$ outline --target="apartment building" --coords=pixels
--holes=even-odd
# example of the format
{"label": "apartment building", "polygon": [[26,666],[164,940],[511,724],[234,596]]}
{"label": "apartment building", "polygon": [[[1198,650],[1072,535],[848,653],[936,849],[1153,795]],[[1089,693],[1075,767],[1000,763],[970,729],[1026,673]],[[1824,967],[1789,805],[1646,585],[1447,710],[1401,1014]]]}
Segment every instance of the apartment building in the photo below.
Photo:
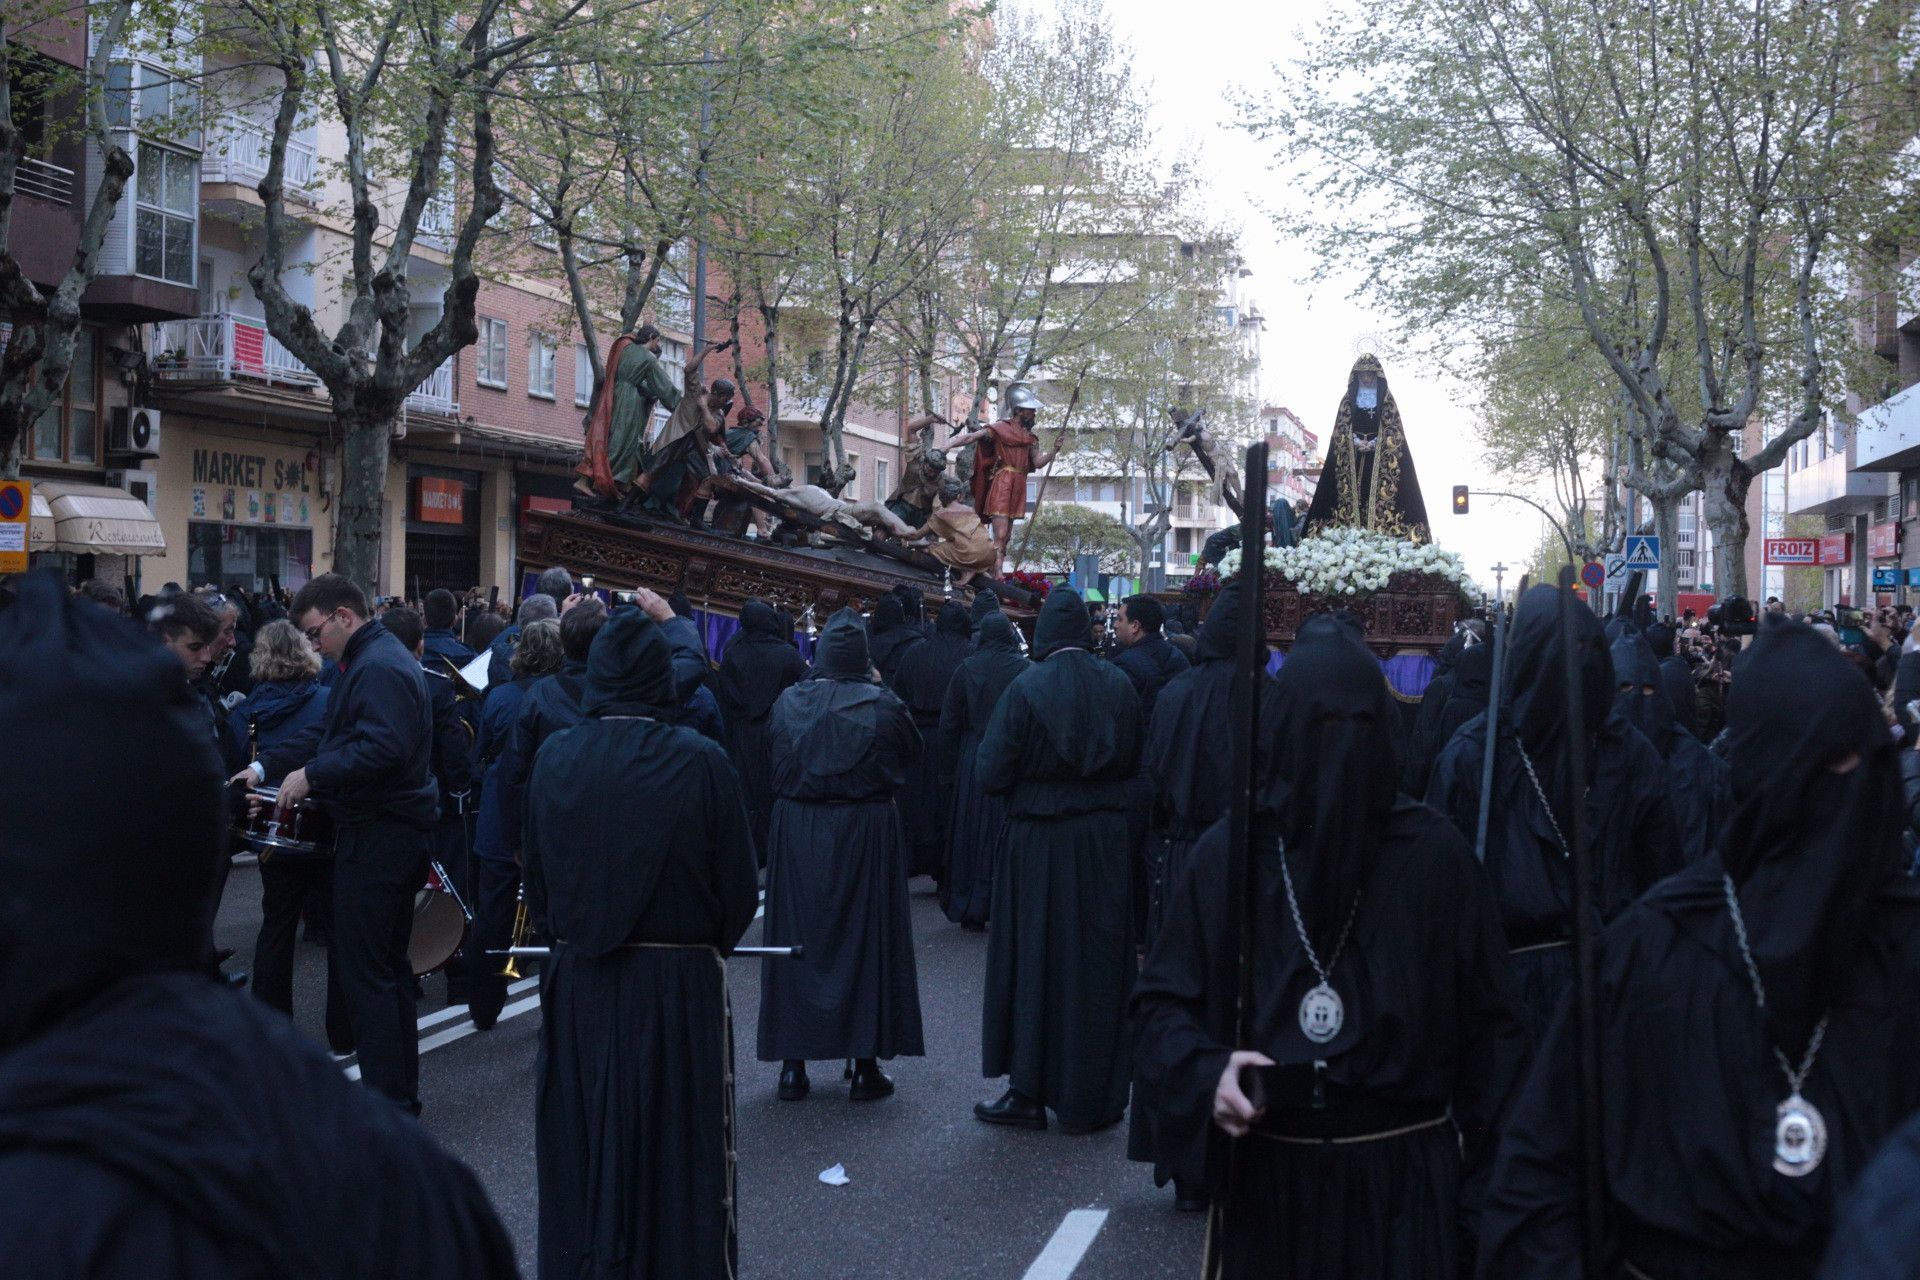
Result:
{"label": "apartment building", "polygon": [[[1920,243],[1904,243],[1889,249],[1889,287],[1869,297],[1868,342],[1885,367],[1878,403],[1867,404],[1857,395],[1848,399],[1856,415],[1846,435],[1849,482],[1871,497],[1842,532],[1850,536],[1848,564],[1826,571],[1828,603],[1920,603],[1920,539],[1906,535],[1908,529],[1920,529]],[[1798,498],[1797,481],[1789,480],[1789,493]]]}
{"label": "apartment building", "polygon": [[1264,406],[1261,411],[1265,437],[1269,450],[1268,490],[1271,498],[1282,498],[1294,504],[1310,502],[1317,483],[1320,464],[1318,435],[1308,428],[1294,412],[1283,406]]}
{"label": "apartment building", "polygon": [[[117,82],[127,90],[113,98],[114,132],[137,166],[102,248],[98,274],[82,296],[74,365],[61,397],[20,440],[21,472],[34,486],[30,539],[31,563],[56,566],[76,581],[96,576],[119,584],[138,581],[141,563],[161,555],[170,544],[139,481],[139,465],[148,452],[140,435],[141,325],[194,315],[196,294],[178,270],[194,221],[176,216],[178,181],[197,160],[194,136],[150,136],[139,124],[168,115],[174,104],[147,86],[141,67],[116,67]],[[16,30],[12,111],[25,137],[26,156],[18,169],[9,248],[28,277],[43,287],[56,286],[72,263],[87,208],[101,180],[104,162],[96,146],[61,125],[82,108],[77,95],[47,95],[42,70],[64,79],[86,67],[90,43],[84,17],[77,12]],[[0,349],[12,338],[10,318],[0,312]]]}
{"label": "apartment building", "polygon": [[[1220,254],[1211,301],[1213,318],[1238,355],[1235,383],[1228,390],[1233,402],[1246,407],[1247,421],[1209,421],[1209,426],[1227,445],[1237,467],[1245,442],[1259,434],[1266,418],[1254,418],[1260,401],[1261,345],[1266,320],[1247,283],[1253,274],[1234,253]],[[1194,573],[1207,536],[1238,521],[1221,496],[1221,487],[1182,449],[1172,455],[1174,466],[1166,531],[1157,545],[1148,551],[1146,589],[1176,588]],[[1087,447],[1069,447],[1055,464],[1047,492],[1047,501],[1070,501],[1111,516],[1132,529],[1151,517],[1155,496],[1137,447],[1102,448],[1096,439]],[[1215,246],[1191,244],[1179,246],[1186,256],[1216,254]],[[1038,477],[1029,480],[1029,510],[1038,495]],[[1033,380],[1044,388],[1048,380],[1043,376]],[[1149,446],[1158,437],[1143,432]]]}

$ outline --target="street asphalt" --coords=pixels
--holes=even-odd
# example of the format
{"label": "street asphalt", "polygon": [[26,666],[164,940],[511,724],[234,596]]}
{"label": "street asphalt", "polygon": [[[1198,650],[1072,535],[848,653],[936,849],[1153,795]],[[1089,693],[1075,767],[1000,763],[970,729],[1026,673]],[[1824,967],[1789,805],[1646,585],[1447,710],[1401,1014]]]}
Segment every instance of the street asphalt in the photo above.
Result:
{"label": "street asphalt", "polygon": [[[812,1094],[799,1104],[775,1098],[777,1066],[754,1060],[761,964],[781,962],[737,958],[729,967],[736,1042],[740,1280],[995,1280],[1186,1279],[1200,1270],[1205,1216],[1175,1213],[1171,1188],[1154,1188],[1148,1167],[1126,1160],[1126,1125],[1080,1137],[993,1128],[972,1118],[973,1103],[998,1096],[1005,1084],[980,1075],[981,991],[987,941],[944,920],[927,879],[912,884],[913,927],[927,1054],[882,1064],[898,1085],[891,1099],[850,1103],[839,1063],[811,1063]],[[534,1277],[537,1210],[533,1146],[534,1068],[540,1013],[532,979],[519,984],[495,1030],[477,1033],[461,1008],[445,1008],[445,980],[427,977],[421,1015],[423,1124],[480,1176],[518,1247],[524,1273]],[[240,864],[230,877],[218,924],[220,944],[237,951],[228,968],[247,968],[260,915],[258,870]],[[295,983],[296,1020],[318,1038],[325,961],[320,947],[300,944]],[[849,1183],[829,1187],[818,1176],[836,1163],[844,1166]],[[757,922],[743,941],[760,941]]]}

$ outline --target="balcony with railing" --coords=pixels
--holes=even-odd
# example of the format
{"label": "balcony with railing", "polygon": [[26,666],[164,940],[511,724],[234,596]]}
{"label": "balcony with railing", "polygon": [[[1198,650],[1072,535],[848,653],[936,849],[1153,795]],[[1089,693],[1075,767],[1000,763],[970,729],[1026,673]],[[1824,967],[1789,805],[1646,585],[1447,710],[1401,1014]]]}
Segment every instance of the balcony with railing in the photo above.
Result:
{"label": "balcony with railing", "polygon": [[[202,182],[255,186],[266,176],[271,158],[272,130],[261,123],[233,113],[224,113],[216,119],[209,133],[202,159]],[[316,192],[316,150],[311,141],[293,138],[288,143],[283,174],[285,187],[290,194],[310,196]]]}
{"label": "balcony with railing", "polygon": [[73,201],[75,174],[73,170],[50,162],[24,156],[18,163],[15,179],[15,193],[60,205],[70,205]]}
{"label": "balcony with railing", "polygon": [[321,380],[267,331],[264,321],[241,316],[217,315],[158,323],[154,327],[152,364],[157,378],[175,381],[246,380],[269,384],[308,387],[318,386]]}
{"label": "balcony with railing", "polygon": [[459,405],[454,393],[454,362],[449,358],[426,378],[406,400],[408,410],[455,417],[459,411]]}
{"label": "balcony with railing", "polygon": [[422,211],[417,228],[417,236],[423,240],[438,243],[443,248],[450,244],[454,234],[455,212],[453,201],[446,196],[436,195],[428,201]]}

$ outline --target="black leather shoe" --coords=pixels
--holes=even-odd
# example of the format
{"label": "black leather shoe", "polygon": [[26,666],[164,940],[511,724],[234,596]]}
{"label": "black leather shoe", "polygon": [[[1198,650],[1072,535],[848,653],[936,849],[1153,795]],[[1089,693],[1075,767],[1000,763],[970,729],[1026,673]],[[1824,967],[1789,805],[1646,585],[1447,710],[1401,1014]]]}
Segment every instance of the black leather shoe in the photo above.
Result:
{"label": "black leather shoe", "polygon": [[806,1098],[810,1090],[810,1083],[804,1062],[788,1060],[783,1065],[778,1084],[778,1098],[784,1101],[797,1101]]}
{"label": "black leather shoe", "polygon": [[1193,1213],[1205,1211],[1209,1208],[1210,1200],[1204,1189],[1190,1189],[1175,1182],[1175,1208],[1178,1213]]}
{"label": "black leather shoe", "polygon": [[850,1100],[856,1102],[878,1100],[892,1095],[896,1089],[893,1081],[878,1068],[877,1064],[869,1060],[860,1063],[855,1067],[850,1088]]}
{"label": "black leather shoe", "polygon": [[993,1103],[977,1103],[974,1108],[976,1118],[986,1123],[1035,1130],[1044,1130],[1047,1126],[1045,1108],[1036,1101],[1010,1089]]}

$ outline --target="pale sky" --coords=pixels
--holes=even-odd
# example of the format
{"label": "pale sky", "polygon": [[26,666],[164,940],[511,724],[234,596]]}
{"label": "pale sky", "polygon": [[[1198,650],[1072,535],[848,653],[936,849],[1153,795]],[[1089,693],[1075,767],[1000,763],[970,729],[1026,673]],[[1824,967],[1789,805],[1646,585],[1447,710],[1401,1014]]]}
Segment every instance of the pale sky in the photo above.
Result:
{"label": "pale sky", "polygon": [[[1275,64],[1289,64],[1299,47],[1298,33],[1345,0],[1274,4],[1245,0],[1198,0],[1186,6],[1169,6],[1162,0],[1104,0],[1118,32],[1134,47],[1138,74],[1152,83],[1162,146],[1176,153],[1200,151],[1221,220],[1240,229],[1242,249],[1254,276],[1244,283],[1268,319],[1263,341],[1263,385],[1267,402],[1289,407],[1320,437],[1323,452],[1360,338],[1375,333],[1391,342],[1396,318],[1373,313],[1347,297],[1346,286],[1304,284],[1314,265],[1306,247],[1282,240],[1261,209],[1288,199],[1282,179],[1268,170],[1265,147],[1234,127],[1225,91],[1234,84],[1259,91],[1276,82]],[[1464,556],[1470,571],[1491,589],[1495,561],[1506,562],[1508,593],[1546,526],[1540,517],[1522,504],[1475,497],[1469,517],[1451,514],[1451,486],[1463,482],[1477,489],[1512,489],[1484,467],[1463,388],[1388,348],[1383,358],[1406,431],[1437,541]]]}

